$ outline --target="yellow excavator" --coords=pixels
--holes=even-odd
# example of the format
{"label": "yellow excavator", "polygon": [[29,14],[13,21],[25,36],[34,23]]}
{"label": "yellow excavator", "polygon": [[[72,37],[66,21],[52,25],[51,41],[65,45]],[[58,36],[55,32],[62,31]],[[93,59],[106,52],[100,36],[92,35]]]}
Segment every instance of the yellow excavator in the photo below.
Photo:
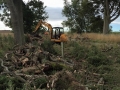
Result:
{"label": "yellow excavator", "polygon": [[56,43],[65,42],[67,42],[67,37],[64,33],[64,31],[63,27],[52,27],[51,24],[48,23],[41,20],[40,20],[35,28],[36,29],[32,32],[35,33],[41,25],[43,25],[47,27],[48,27],[48,31],[44,33],[47,35],[50,35],[51,42],[52,41]]}

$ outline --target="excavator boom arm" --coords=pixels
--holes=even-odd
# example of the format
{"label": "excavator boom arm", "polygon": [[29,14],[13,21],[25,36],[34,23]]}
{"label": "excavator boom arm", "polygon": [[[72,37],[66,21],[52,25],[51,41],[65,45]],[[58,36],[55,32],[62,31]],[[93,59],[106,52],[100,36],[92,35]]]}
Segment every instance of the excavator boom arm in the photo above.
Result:
{"label": "excavator boom arm", "polygon": [[44,22],[41,20],[40,20],[37,25],[34,31],[32,32],[36,32],[41,25],[43,25],[47,27],[49,27],[47,28],[51,31],[49,32],[52,32],[52,27],[49,23],[45,22]]}

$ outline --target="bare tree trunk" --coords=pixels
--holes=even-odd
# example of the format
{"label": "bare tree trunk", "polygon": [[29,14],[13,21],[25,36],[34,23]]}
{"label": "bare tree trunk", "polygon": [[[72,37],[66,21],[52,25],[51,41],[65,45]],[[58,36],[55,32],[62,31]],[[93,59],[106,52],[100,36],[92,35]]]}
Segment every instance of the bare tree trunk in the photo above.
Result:
{"label": "bare tree trunk", "polygon": [[103,34],[108,34],[109,33],[109,29],[110,19],[109,7],[108,0],[105,0],[104,7],[104,13],[103,20],[104,18],[103,30]]}
{"label": "bare tree trunk", "polygon": [[11,15],[12,27],[14,33],[15,43],[15,44],[19,44],[20,45],[24,44],[25,41],[24,36],[23,24],[23,20],[22,5],[22,0],[6,0],[8,6],[10,10]]}
{"label": "bare tree trunk", "polygon": [[104,16],[104,20],[103,29],[103,34],[108,34],[109,30],[109,24],[107,16]]}
{"label": "bare tree trunk", "polygon": [[104,19],[103,30],[103,34],[108,34],[109,33],[109,29],[110,19],[109,6],[108,0],[105,0],[104,7]]}

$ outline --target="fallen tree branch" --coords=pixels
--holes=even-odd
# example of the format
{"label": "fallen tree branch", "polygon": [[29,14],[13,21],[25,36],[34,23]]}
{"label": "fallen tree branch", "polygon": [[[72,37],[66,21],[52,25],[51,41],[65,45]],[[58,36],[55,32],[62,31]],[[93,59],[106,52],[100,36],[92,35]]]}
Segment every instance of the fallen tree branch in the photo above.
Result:
{"label": "fallen tree branch", "polygon": [[0,57],[1,65],[5,70],[5,72],[9,74],[10,75],[14,76],[15,77],[21,81],[25,83],[26,81],[26,80],[19,76],[18,76],[14,73],[10,71],[9,71],[8,67],[4,66],[3,61]]}

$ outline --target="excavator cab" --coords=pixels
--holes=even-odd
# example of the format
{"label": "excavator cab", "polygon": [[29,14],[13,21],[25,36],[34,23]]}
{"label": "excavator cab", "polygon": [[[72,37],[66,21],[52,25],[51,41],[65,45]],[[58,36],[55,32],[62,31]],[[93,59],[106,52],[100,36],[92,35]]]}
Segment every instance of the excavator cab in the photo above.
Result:
{"label": "excavator cab", "polygon": [[60,39],[61,34],[65,33],[64,32],[64,31],[63,27],[53,27],[53,33],[52,31],[53,35],[51,35],[52,37],[50,38],[55,39]]}
{"label": "excavator cab", "polygon": [[57,43],[66,42],[67,41],[67,37],[64,33],[64,28],[62,27],[54,27],[52,28],[51,37],[51,41],[53,41]]}

